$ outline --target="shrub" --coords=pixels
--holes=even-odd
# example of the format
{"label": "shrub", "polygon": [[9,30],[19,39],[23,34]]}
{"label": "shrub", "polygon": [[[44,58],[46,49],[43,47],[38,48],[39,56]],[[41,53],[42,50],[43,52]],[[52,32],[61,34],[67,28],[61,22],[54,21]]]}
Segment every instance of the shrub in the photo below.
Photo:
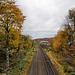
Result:
{"label": "shrub", "polygon": [[70,75],[75,75],[75,72],[71,72]]}
{"label": "shrub", "polygon": [[67,72],[68,70],[68,65],[69,67],[68,63],[65,63],[64,66],[64,72]]}

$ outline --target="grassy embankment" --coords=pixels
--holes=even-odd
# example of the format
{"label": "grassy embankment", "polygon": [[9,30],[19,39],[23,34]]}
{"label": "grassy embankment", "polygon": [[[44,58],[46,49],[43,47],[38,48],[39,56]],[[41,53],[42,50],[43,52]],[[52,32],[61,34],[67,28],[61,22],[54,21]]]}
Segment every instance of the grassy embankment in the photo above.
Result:
{"label": "grassy embankment", "polygon": [[11,69],[10,70],[10,75],[14,75],[12,74],[16,75],[20,75],[21,72],[22,74],[23,75],[27,75],[28,70],[31,64],[31,63],[34,53],[33,49],[36,50],[34,49],[36,48],[32,48],[31,50],[27,52],[26,56],[23,56],[23,59],[21,61],[22,65],[21,63],[22,69],[22,73],[20,70],[20,62],[17,62],[17,65]]}
{"label": "grassy embankment", "polygon": [[[48,55],[51,60],[51,61],[57,70],[59,74],[60,75],[75,75],[75,73],[70,73],[64,72],[65,68],[66,70],[69,69],[73,69],[74,71],[74,67],[70,67],[72,66],[68,65],[69,66],[65,65],[65,64],[63,60],[62,59],[63,57],[62,56],[57,54],[57,53],[50,51],[49,51],[46,49],[44,49],[47,55]],[[65,66],[65,67],[64,68],[64,66]]]}

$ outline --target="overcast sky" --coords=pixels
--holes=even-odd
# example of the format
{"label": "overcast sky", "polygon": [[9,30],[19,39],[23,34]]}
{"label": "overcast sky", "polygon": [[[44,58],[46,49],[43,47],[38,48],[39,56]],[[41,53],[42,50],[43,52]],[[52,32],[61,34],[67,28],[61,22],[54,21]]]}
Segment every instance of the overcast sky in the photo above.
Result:
{"label": "overcast sky", "polygon": [[42,38],[49,37],[47,38],[51,37],[54,37],[58,30],[60,29],[61,25],[63,25],[65,21],[65,19],[64,21],[66,15],[68,14],[68,10],[75,7],[75,0],[16,0],[16,3],[19,7],[22,12],[23,12],[24,16],[27,16],[25,21],[24,22],[23,26],[23,30],[22,34],[27,35],[29,35],[33,38]]}

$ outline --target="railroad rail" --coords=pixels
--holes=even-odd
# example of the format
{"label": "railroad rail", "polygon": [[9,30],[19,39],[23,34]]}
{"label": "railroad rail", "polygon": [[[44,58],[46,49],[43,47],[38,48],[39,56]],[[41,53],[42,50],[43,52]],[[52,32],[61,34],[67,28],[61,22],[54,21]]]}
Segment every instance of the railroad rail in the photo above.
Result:
{"label": "railroad rail", "polygon": [[35,53],[34,54],[32,63],[30,73],[27,75],[58,75],[57,71],[56,70],[52,64],[49,58],[45,52],[39,44],[37,44],[36,47]]}
{"label": "railroad rail", "polygon": [[55,69],[52,64],[49,58],[40,45],[40,49],[43,55],[43,58],[45,66],[47,71],[47,75],[58,75],[57,71],[55,71]]}

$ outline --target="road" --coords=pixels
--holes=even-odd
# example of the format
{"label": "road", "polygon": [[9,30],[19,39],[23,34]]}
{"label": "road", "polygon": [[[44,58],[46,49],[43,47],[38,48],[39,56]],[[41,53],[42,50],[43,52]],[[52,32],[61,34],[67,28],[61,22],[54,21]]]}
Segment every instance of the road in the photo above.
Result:
{"label": "road", "polygon": [[34,54],[32,63],[30,73],[29,75],[58,75],[57,71],[56,70],[52,64],[49,58],[43,50],[40,45],[37,44],[36,47],[35,53]]}

